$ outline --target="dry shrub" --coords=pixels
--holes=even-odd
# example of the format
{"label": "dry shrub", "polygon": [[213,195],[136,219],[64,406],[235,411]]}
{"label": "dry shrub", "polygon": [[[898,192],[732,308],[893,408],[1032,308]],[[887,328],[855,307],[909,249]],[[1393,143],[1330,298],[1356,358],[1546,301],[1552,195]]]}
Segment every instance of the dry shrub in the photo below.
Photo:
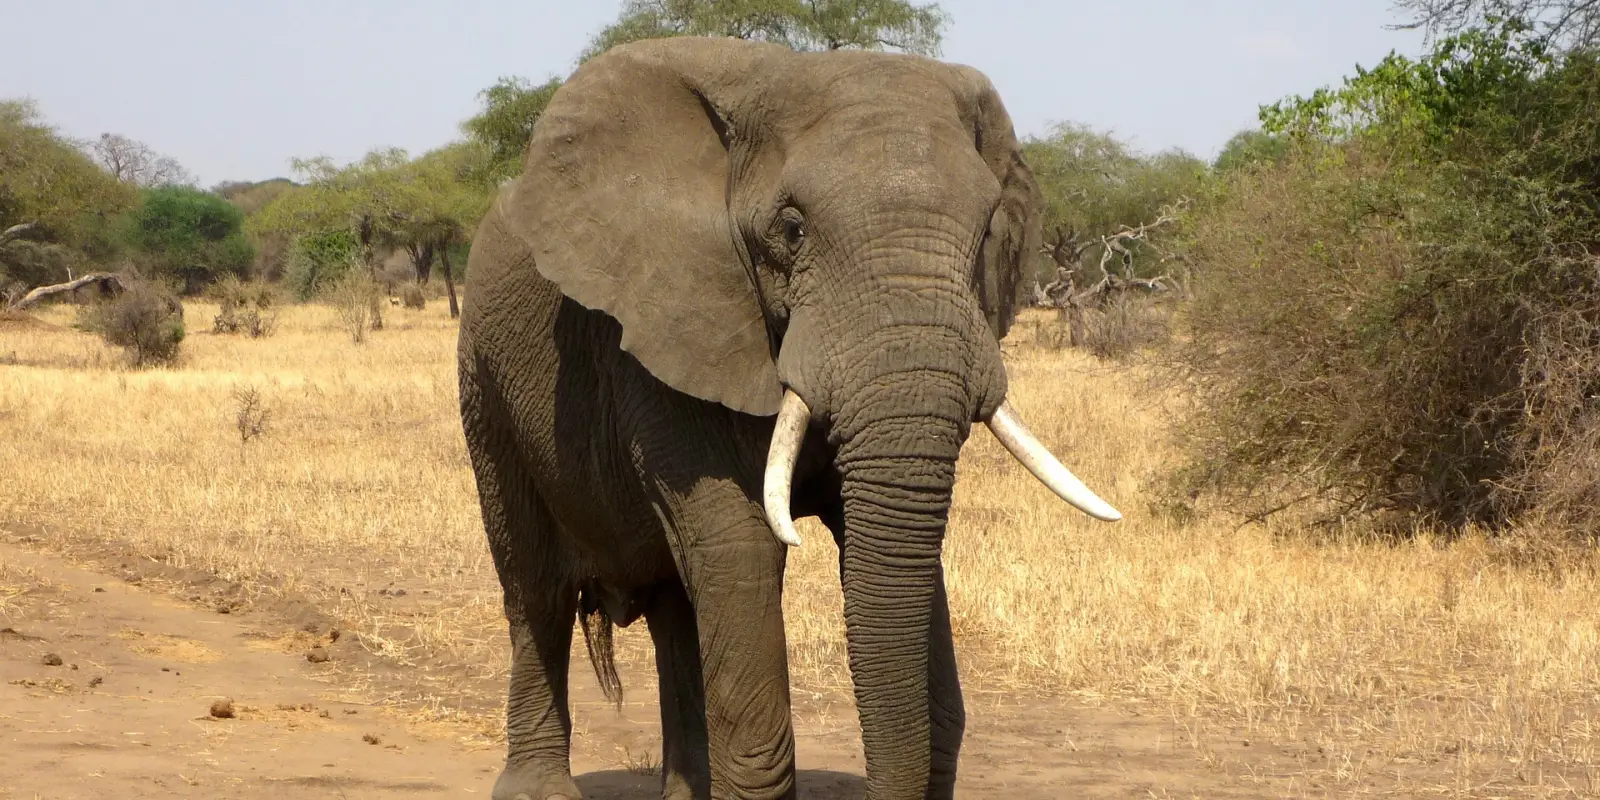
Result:
{"label": "dry shrub", "polygon": [[281,304],[280,292],[274,287],[265,283],[248,283],[230,275],[211,285],[210,293],[220,306],[218,315],[214,318],[213,331],[220,334],[243,334],[255,339],[271,335],[277,328],[277,309]]}
{"label": "dry shrub", "polygon": [[1138,353],[1164,345],[1172,339],[1173,305],[1162,299],[1140,294],[1119,293],[1102,305],[1078,308],[1067,307],[1055,309],[1049,322],[1042,325],[1038,333],[1038,343],[1048,349],[1081,348],[1098,358],[1125,362]]}
{"label": "dry shrub", "polygon": [[1513,180],[1497,185],[1477,172],[1421,168],[1380,147],[1349,145],[1300,152],[1277,167],[1243,172],[1193,221],[1191,254],[1205,275],[1189,313],[1191,334],[1178,359],[1198,403],[1188,434],[1190,459],[1180,477],[1189,489],[1214,488],[1245,501],[1252,517],[1308,500],[1330,519],[1391,519],[1402,529],[1429,522],[1498,527],[1545,506],[1571,521],[1596,519],[1600,474],[1586,465],[1600,463],[1594,394],[1600,383],[1600,293],[1590,267],[1550,241],[1572,235],[1571,221],[1551,217],[1548,208],[1530,209]]}
{"label": "dry shrub", "polygon": [[177,359],[185,333],[182,307],[175,293],[150,282],[129,280],[125,291],[117,297],[87,306],[79,317],[78,328],[99,334],[107,343],[123,348],[135,366],[170,363]]}
{"label": "dry shrub", "polygon": [[426,298],[422,289],[419,285],[413,282],[404,284],[402,291],[402,300],[404,307],[408,309],[420,310],[426,307]]}
{"label": "dry shrub", "polygon": [[381,310],[385,295],[382,286],[363,269],[352,267],[344,272],[327,292],[327,298],[337,310],[340,322],[354,343],[360,344],[365,341],[368,330],[377,330],[382,328]]}
{"label": "dry shrub", "polygon": [[1137,296],[1124,293],[1117,296],[1100,308],[1083,310],[1081,325],[1078,330],[1079,345],[1098,358],[1112,360],[1125,360],[1142,351],[1165,344],[1171,340],[1171,305],[1149,296]]}
{"label": "dry shrub", "polygon": [[259,389],[254,386],[236,386],[231,395],[234,402],[233,422],[243,445],[267,432],[271,414],[265,404]]}

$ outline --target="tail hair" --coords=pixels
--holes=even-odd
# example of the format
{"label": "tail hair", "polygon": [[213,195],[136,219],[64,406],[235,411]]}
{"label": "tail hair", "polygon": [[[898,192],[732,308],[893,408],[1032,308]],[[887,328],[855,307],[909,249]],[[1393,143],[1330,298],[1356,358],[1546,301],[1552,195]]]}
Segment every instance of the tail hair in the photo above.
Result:
{"label": "tail hair", "polygon": [[579,614],[580,625],[582,629],[589,658],[594,669],[598,684],[607,700],[620,711],[623,700],[623,688],[615,667],[613,643],[613,623],[602,610],[597,609],[591,612]]}

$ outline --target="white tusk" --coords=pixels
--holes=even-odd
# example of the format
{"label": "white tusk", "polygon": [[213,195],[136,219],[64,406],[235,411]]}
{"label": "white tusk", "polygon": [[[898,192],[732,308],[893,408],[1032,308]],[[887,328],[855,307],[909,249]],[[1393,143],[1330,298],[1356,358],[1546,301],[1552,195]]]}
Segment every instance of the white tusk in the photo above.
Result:
{"label": "white tusk", "polygon": [[1119,521],[1123,515],[1090,490],[1059,461],[1031,432],[1015,413],[1007,399],[986,423],[991,431],[1004,447],[1039,480],[1061,498],[1076,508],[1097,519],[1105,521]]}
{"label": "white tusk", "polygon": [[803,543],[795,527],[791,516],[790,503],[793,471],[810,417],[810,411],[803,399],[792,390],[786,389],[771,441],[765,469],[763,493],[765,514],[775,537],[788,546],[797,547]]}

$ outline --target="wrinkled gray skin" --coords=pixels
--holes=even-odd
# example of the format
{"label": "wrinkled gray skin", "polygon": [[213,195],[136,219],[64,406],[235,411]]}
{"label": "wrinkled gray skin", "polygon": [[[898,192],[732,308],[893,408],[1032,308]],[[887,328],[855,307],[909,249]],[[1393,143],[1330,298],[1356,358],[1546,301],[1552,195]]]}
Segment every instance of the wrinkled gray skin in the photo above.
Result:
{"label": "wrinkled gray skin", "polygon": [[940,561],[957,455],[972,423],[990,416],[1007,391],[997,340],[1015,312],[1020,255],[1035,250],[1037,192],[1000,99],[979,71],[917,57],[859,52],[804,54],[752,42],[686,38],[629,44],[588,62],[563,86],[536,127],[521,178],[503,191],[472,246],[459,345],[462,417],[514,646],[508,705],[509,758],[494,798],[578,798],[569,770],[568,652],[579,607],[599,610],[618,626],[644,616],[657,650],[666,797],[793,798],[794,750],[780,594],[786,553],[767,527],[760,501],[764,460],[784,387],[795,390],[814,412],[795,475],[793,512],[821,517],[839,547],[850,660],[865,749],[868,798],[951,797],[964,721]]}

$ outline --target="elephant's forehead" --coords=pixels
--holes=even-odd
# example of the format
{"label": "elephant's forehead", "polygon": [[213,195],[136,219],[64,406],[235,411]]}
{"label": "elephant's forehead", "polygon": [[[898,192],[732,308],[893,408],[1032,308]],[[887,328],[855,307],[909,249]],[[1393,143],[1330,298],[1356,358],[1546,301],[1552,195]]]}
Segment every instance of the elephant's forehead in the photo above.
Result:
{"label": "elephant's forehead", "polygon": [[780,85],[785,106],[798,114],[820,116],[855,108],[866,107],[928,117],[957,113],[957,99],[938,62],[872,53],[827,53],[823,54],[795,54],[815,58],[800,62],[808,66]]}

